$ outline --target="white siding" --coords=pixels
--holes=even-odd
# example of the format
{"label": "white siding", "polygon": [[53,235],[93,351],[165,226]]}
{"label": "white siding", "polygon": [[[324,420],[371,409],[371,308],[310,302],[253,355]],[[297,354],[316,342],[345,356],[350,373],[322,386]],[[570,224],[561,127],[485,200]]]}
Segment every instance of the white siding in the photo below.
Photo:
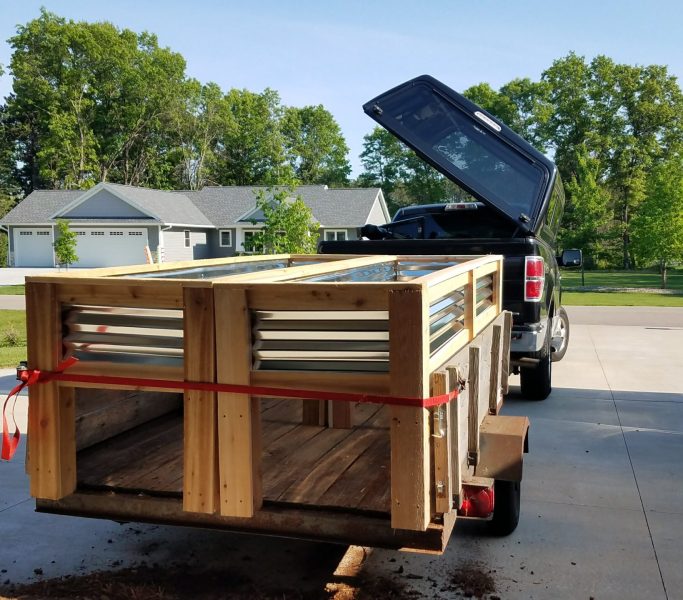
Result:
{"label": "white siding", "polygon": [[[207,231],[188,228],[186,229],[175,229],[166,231],[162,231],[163,249],[163,262],[170,262],[190,260],[209,257]],[[190,233],[190,248],[185,246],[185,232],[187,229]]]}
{"label": "white siding", "polygon": [[383,212],[382,207],[380,200],[379,193],[376,199],[368,216],[365,224],[381,225],[386,223],[390,218]]}

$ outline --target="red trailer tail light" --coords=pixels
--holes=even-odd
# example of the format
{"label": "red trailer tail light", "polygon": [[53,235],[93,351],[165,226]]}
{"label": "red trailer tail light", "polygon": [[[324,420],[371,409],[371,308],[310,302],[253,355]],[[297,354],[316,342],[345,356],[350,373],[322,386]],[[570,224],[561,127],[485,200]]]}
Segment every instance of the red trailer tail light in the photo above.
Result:
{"label": "red trailer tail light", "polygon": [[544,259],[539,256],[527,256],[525,259],[525,293],[524,300],[528,302],[538,302],[542,299],[544,284]]}
{"label": "red trailer tail light", "polygon": [[494,487],[488,488],[464,484],[462,487],[463,497],[462,504],[458,512],[459,516],[478,518],[487,518],[492,515],[494,508]]}

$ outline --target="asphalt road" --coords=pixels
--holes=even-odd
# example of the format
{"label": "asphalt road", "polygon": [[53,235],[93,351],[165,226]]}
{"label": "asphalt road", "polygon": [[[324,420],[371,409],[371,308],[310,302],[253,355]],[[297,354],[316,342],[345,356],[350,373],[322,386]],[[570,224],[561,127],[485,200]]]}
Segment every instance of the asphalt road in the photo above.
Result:
{"label": "asphalt road", "polygon": [[[552,396],[542,402],[529,402],[520,397],[516,376],[504,409],[507,414],[527,415],[531,418],[530,451],[525,460],[521,520],[518,528],[509,538],[488,538],[477,525],[460,520],[445,554],[439,558],[383,550],[289,541],[170,527],[127,525],[34,513],[23,465],[23,451],[15,462],[0,464],[0,597],[4,581],[23,582],[152,563],[189,571],[198,566],[221,569],[259,591],[300,590],[334,597],[334,589],[361,589],[370,597],[382,597],[372,582],[380,581],[384,589],[400,589],[403,597],[452,599],[459,597],[452,580],[459,568],[486,573],[492,578],[499,598],[585,599],[622,598],[674,599],[683,597],[683,397],[683,309],[569,307],[573,335],[565,360],[554,365]],[[18,406],[19,421],[25,426],[25,399]],[[0,382],[5,388],[13,384],[9,375]]]}

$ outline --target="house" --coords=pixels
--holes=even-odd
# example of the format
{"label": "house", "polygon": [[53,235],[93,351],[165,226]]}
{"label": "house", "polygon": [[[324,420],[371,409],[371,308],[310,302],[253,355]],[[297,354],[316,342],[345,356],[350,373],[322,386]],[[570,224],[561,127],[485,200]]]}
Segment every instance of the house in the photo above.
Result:
{"label": "house", "polygon": [[[259,212],[256,206],[256,191],[266,188],[242,187],[206,187],[197,191],[166,191],[107,183],[101,183],[88,190],[39,190],[31,193],[1,220],[0,225],[7,231],[9,242],[8,265],[19,267],[48,267],[56,265],[53,246],[57,219],[66,219],[77,236],[77,267],[101,267],[143,263],[150,259],[156,262],[164,262],[230,256],[249,249],[249,239],[259,227]],[[357,228],[365,224],[380,224],[391,220],[380,188],[331,189],[326,186],[300,186],[293,192],[310,207],[324,239],[355,239]]]}

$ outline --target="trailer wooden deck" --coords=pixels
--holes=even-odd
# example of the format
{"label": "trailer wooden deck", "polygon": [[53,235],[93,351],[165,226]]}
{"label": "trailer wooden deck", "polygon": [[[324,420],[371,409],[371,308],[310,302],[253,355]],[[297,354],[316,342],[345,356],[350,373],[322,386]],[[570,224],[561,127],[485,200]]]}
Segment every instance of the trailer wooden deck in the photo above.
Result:
{"label": "trailer wooden deck", "polygon": [[[384,406],[373,404],[355,405],[353,412],[353,428],[338,429],[302,424],[302,401],[267,399],[262,401],[261,416],[263,450],[261,458],[264,503],[294,504],[390,514],[390,446],[388,412]],[[174,411],[79,452],[77,456],[77,489],[165,496],[181,499],[183,491],[183,414],[179,411]]]}

